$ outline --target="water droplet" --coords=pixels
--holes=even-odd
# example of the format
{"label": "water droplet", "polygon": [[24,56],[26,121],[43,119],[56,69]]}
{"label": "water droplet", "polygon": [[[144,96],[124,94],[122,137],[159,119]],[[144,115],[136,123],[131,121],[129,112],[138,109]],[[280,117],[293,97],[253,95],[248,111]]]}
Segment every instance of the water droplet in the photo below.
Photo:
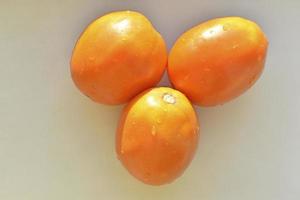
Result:
{"label": "water droplet", "polygon": [[81,68],[80,72],[80,76],[81,75],[84,73],[85,69],[86,68]]}
{"label": "water droplet", "polygon": [[155,121],[159,124],[162,122],[160,121],[162,120],[158,119]]}
{"label": "water droplet", "polygon": [[91,56],[87,59],[89,59],[89,61],[95,61],[95,57]]}
{"label": "water droplet", "polygon": [[152,126],[151,134],[154,136],[156,135],[156,127],[154,126]]}
{"label": "water droplet", "polygon": [[194,134],[198,134],[200,129],[200,128],[201,127],[197,126],[194,132]]}
{"label": "water droplet", "polygon": [[253,75],[249,81],[248,83],[249,85],[253,84],[256,78],[256,75]]}
{"label": "water droplet", "polygon": [[184,76],[183,80],[187,80],[189,77],[189,75],[185,75],[187,76]]}
{"label": "water droplet", "polygon": [[229,25],[225,24],[223,27],[223,29],[224,31],[228,31],[229,29]]}
{"label": "water droplet", "polygon": [[262,56],[260,54],[257,59],[259,61],[263,60],[262,59]]}

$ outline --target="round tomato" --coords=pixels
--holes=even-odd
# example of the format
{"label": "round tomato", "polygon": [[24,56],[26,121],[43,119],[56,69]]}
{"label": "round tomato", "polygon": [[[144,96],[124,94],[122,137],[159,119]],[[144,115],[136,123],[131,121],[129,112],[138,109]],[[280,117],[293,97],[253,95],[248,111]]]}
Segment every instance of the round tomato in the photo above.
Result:
{"label": "round tomato", "polygon": [[167,57],[166,45],[160,34],[154,28],[148,19],[139,12],[125,11],[111,13],[101,17],[90,24],[82,34],[77,43],[74,49],[71,61],[71,72],[73,80],[78,88],[85,94],[93,100],[100,103],[109,104],[119,104],[127,102],[134,96],[144,90],[157,84],[161,78],[166,67]]}
{"label": "round tomato", "polygon": [[187,31],[177,40],[170,53],[168,63],[168,73],[171,81],[175,88],[186,94],[193,103],[204,106],[212,106],[224,103],[240,95],[254,84],[259,77],[264,67],[265,60],[268,43],[266,37],[258,25],[251,21],[238,17],[226,17],[211,20],[201,24]]}
{"label": "round tomato", "polygon": [[147,90],[136,97],[125,107],[120,120],[116,138],[116,150],[119,158],[123,164],[133,176],[145,183],[153,185],[159,185],[171,182],[176,178],[181,175],[192,159],[197,146],[199,133],[198,122],[194,109],[188,99],[180,92],[170,88],[161,87]]}

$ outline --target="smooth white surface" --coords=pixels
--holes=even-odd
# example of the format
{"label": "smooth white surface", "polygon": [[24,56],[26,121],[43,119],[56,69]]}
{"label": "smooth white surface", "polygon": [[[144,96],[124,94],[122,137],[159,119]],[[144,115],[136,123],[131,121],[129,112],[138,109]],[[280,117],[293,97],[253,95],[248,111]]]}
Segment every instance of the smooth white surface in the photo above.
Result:
{"label": "smooth white surface", "polygon": [[[300,194],[300,74],[300,42],[299,38],[300,26],[300,0],[263,0],[259,1],[241,0],[147,0],[140,1],[128,0],[53,0],[49,1],[33,0],[0,0],[0,200],[107,200],[184,200],[300,200]],[[147,186],[137,181],[129,175],[116,158],[114,150],[114,133],[122,106],[112,107],[95,104],[78,92],[71,81],[69,71],[69,62],[72,49],[82,30],[95,18],[113,10],[127,10],[136,10],[145,14],[167,41],[169,49],[183,31],[207,19],[220,16],[237,15],[251,19],[259,23],[268,36],[270,43],[266,68],[261,78],[254,87],[238,99],[223,106],[197,109],[201,123],[201,139],[196,157],[184,175],[172,184],[160,187]],[[161,85],[167,84],[166,76]]]}

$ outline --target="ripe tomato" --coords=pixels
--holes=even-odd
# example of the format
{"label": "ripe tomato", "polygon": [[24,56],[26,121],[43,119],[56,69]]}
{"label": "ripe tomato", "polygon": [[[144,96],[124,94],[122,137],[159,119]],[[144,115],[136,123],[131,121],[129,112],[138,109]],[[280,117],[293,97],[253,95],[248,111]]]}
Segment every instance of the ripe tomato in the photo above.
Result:
{"label": "ripe tomato", "polygon": [[203,23],[187,31],[177,40],[170,53],[168,63],[168,73],[172,83],[175,88],[186,94],[193,103],[204,106],[213,106],[218,104],[222,104],[240,95],[254,84],[259,77],[264,67],[265,59],[268,43],[266,37],[258,25],[249,20],[237,17],[226,17],[211,20]]}
{"label": "ripe tomato", "polygon": [[77,43],[74,49],[71,61],[71,72],[73,80],[79,89],[93,100],[100,103],[109,104],[119,104],[127,102],[134,96],[144,90],[157,84],[163,74],[167,60],[167,54],[165,42],[146,17],[139,13],[130,11],[120,11],[111,13],[101,17],[90,24],[82,34]]}
{"label": "ripe tomato", "polygon": [[159,185],[171,182],[176,178],[181,175],[192,159],[196,149],[198,141],[198,121],[194,110],[188,99],[180,92],[170,88],[161,87],[147,90],[136,97],[125,107],[120,120],[116,138],[116,150],[120,160],[130,173],[138,179],[145,183],[155,185]]}

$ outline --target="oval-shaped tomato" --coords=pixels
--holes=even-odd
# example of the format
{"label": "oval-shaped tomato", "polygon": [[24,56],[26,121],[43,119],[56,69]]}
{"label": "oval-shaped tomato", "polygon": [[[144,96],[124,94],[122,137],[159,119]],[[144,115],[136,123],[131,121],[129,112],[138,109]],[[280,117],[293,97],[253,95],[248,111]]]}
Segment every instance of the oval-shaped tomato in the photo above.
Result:
{"label": "oval-shaped tomato", "polygon": [[181,175],[192,159],[196,149],[198,141],[198,121],[194,110],[188,99],[180,92],[170,88],[161,87],[147,90],[136,97],[125,107],[120,120],[116,138],[116,150],[119,158],[130,173],[138,179],[145,183],[155,185],[159,185],[171,182],[176,178]]}
{"label": "oval-shaped tomato", "polygon": [[187,31],[177,40],[170,53],[168,63],[168,73],[171,81],[175,88],[186,94],[193,103],[204,106],[212,106],[224,103],[238,96],[252,86],[259,77],[264,67],[265,59],[268,43],[266,37],[258,25],[251,21],[238,17],[226,17],[211,20],[201,24]]}
{"label": "oval-shaped tomato", "polygon": [[71,64],[71,71],[73,80],[79,89],[93,100],[100,103],[109,104],[119,104],[127,102],[133,97],[142,91],[157,84],[161,78],[165,69],[167,60],[167,54],[165,42],[159,33],[154,28],[148,19],[139,12],[125,11],[111,13],[101,17],[90,24],[82,34],[77,43],[74,49]]}

